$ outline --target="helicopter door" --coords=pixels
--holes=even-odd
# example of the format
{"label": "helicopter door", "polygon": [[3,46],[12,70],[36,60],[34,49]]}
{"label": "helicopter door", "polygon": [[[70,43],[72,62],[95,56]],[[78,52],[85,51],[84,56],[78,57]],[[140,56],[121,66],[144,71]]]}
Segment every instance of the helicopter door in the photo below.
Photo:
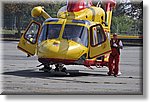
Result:
{"label": "helicopter door", "polygon": [[90,44],[89,57],[92,58],[98,57],[106,54],[110,52],[111,52],[110,43],[110,42],[106,36],[102,27],[100,24],[99,24],[92,26],[90,29]]}
{"label": "helicopter door", "polygon": [[37,44],[38,37],[40,32],[41,26],[41,24],[37,22],[33,21],[32,20],[25,31],[25,33],[23,34],[17,47],[22,51],[28,54],[28,56],[32,56],[35,55],[36,48]]}

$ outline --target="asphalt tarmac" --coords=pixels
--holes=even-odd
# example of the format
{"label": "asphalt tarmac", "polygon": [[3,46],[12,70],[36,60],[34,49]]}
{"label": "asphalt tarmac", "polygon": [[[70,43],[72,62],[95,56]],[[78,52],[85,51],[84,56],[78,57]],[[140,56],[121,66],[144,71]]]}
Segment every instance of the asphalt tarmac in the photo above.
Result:
{"label": "asphalt tarmac", "polygon": [[36,94],[66,94],[95,94],[99,95],[103,94],[106,95],[110,94],[125,95],[136,95],[143,94],[143,71],[142,60],[143,62],[142,53],[142,47],[124,47],[124,48],[121,52],[120,70],[122,73],[121,75],[117,77],[111,76],[107,76],[108,68],[106,67],[100,68],[96,68],[93,70],[87,68],[83,66],[67,65],[66,67],[70,75],[67,75],[63,73],[59,72],[54,72],[54,71],[47,73],[38,70],[40,69],[36,67],[36,66],[40,64],[37,60],[36,56],[28,58],[27,59],[26,54],[17,49],[17,46],[18,42],[1,41],[0,44],[4,47],[0,49],[2,52],[3,50],[3,56],[1,56],[2,66],[2,72],[0,72],[0,76],[1,78],[0,82],[2,86],[2,94]]}

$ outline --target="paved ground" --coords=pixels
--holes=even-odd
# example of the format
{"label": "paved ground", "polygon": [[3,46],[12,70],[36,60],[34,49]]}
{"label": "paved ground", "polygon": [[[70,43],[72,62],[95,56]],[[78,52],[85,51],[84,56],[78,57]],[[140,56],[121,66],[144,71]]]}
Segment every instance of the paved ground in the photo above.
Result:
{"label": "paved ground", "polygon": [[0,42],[3,46],[3,55],[1,59],[3,62],[3,69],[0,75],[3,79],[0,82],[3,86],[2,91],[3,89],[3,94],[142,94],[143,85],[142,68],[143,70],[142,63],[142,48],[140,47],[125,47],[122,51],[121,60],[121,64],[120,64],[122,75],[117,77],[109,76],[106,74],[108,70],[106,67],[100,69],[96,69],[92,70],[88,69],[83,66],[66,66],[71,75],[67,76],[66,76],[62,73],[54,73],[56,72],[46,73],[40,72],[36,66],[40,64],[39,63],[36,59],[38,58],[37,57],[27,58],[24,53],[23,53],[16,48],[17,44],[17,42],[10,42],[6,41],[4,42]]}

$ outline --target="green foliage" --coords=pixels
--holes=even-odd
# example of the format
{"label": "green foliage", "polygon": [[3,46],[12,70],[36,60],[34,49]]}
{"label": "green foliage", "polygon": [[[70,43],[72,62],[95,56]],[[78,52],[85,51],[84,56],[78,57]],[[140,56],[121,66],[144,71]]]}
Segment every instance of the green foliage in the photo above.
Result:
{"label": "green foliage", "polygon": [[48,13],[51,17],[55,17],[57,16],[57,12],[64,4],[65,6],[65,2],[48,2],[50,3],[44,2],[36,2],[38,3],[32,2],[25,3],[15,2],[11,2],[7,3],[2,4],[4,5],[4,9],[3,9],[4,14],[3,18],[4,16],[3,28],[6,29],[14,29],[18,31],[18,36],[19,38],[21,34],[21,30],[24,30],[27,26],[31,20],[34,20],[42,23],[44,20],[45,19],[41,17],[33,18],[31,16],[31,11],[34,7],[38,6],[42,6],[44,7],[46,12],[48,12]]}
{"label": "green foliage", "polygon": [[[31,15],[31,10],[36,6],[43,6],[46,12],[52,17],[57,17],[57,13],[60,8],[65,5],[66,5],[66,1],[64,0],[60,0],[60,2],[54,0],[50,2],[36,2],[38,3],[32,2],[21,3],[16,1],[16,2],[3,3],[4,11],[3,18],[4,16],[3,28],[6,29],[13,29],[18,30],[18,33],[21,33],[21,30],[24,30],[27,26],[31,20],[35,20],[42,23],[44,20],[44,18],[40,17],[36,18],[32,18]],[[122,34],[129,33],[127,34],[140,33],[138,32],[142,33],[143,31],[143,2],[134,3],[132,2],[130,3],[117,3],[116,8],[113,12],[111,31],[111,32],[115,33],[116,32]]]}
{"label": "green foliage", "polygon": [[134,2],[130,1],[132,2],[122,3],[123,2],[117,3],[116,7],[113,11],[113,15],[112,22],[111,32],[115,33],[116,32],[122,34],[142,34],[143,32],[143,1]]}
{"label": "green foliage", "polygon": [[112,20],[112,24],[111,29],[112,31],[110,32],[115,33],[121,33],[119,34],[123,33],[127,33],[130,32],[130,28],[131,29],[133,24],[133,20],[129,17],[125,15],[121,15],[123,16],[119,16],[115,17],[115,15]]}

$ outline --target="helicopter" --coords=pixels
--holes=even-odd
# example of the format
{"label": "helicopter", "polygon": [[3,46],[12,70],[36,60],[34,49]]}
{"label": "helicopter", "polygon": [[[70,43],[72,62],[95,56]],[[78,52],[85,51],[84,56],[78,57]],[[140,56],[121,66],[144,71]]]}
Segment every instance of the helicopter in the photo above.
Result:
{"label": "helicopter", "polygon": [[[97,66],[95,67],[100,68],[106,65],[107,67],[109,54],[111,53],[110,40],[110,28],[111,24],[112,12],[113,8],[115,8],[116,2],[115,0],[101,0],[96,3],[96,5],[93,5],[92,0],[68,0],[67,5],[62,7],[58,12],[57,14],[57,18],[53,18],[45,11],[43,7],[39,6],[33,8],[31,12],[32,17],[39,17],[41,16],[45,18],[45,20],[42,24],[35,21],[31,21],[30,23],[23,34],[17,47],[20,50],[26,53],[28,58],[29,57],[36,55],[38,56],[38,60],[41,64],[36,67],[39,67],[43,65],[44,67],[39,70],[41,70],[45,72],[49,72],[52,68],[51,66],[55,65],[55,71],[57,71],[66,72],[67,68],[63,65],[83,65],[87,67],[88,68],[93,69],[92,66]],[[101,7],[103,4],[103,8]]]}

